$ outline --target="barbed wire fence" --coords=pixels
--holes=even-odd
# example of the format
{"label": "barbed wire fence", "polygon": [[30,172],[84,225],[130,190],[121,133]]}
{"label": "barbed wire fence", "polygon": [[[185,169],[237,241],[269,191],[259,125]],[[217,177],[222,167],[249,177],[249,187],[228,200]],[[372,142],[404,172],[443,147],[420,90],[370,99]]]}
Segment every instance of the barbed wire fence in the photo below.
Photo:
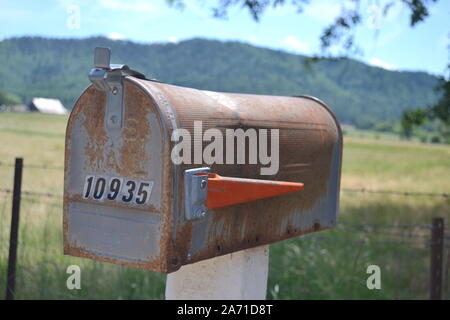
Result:
{"label": "barbed wire fence", "polygon": [[[363,188],[347,188],[343,187],[340,191],[357,193],[378,194],[384,194],[406,196],[410,196],[414,197],[418,196],[431,197],[437,197],[448,198],[450,197],[450,193],[424,192],[398,191],[400,190],[379,190]],[[46,165],[28,164],[23,166],[24,169],[32,169],[55,170],[64,170],[64,167],[60,166]],[[11,163],[0,162],[0,167],[5,167],[14,168],[15,164]],[[11,189],[2,188],[0,192],[12,192]],[[55,194],[46,194],[52,197],[52,196],[59,197],[63,196]],[[32,192],[31,194],[39,195],[41,194]]]}
{"label": "barbed wire fence", "polygon": [[[41,192],[24,189],[21,193],[23,204],[21,212],[18,253],[17,295],[22,298],[35,298],[34,295],[59,299],[76,298],[89,298],[89,295],[76,294],[65,289],[65,275],[58,263],[63,262],[62,253],[62,194],[47,192]],[[418,224],[376,223],[339,221],[333,234],[315,234],[311,238],[314,243],[326,245],[328,244],[346,246],[351,245],[350,251],[356,246],[362,247],[391,246],[402,248],[409,248],[413,256],[402,258],[402,250],[396,251],[400,253],[399,261],[415,263],[424,257],[418,250],[426,251],[429,259],[433,248],[436,244],[432,238],[432,233],[436,228],[432,223]],[[7,252],[9,248],[8,238],[9,230],[8,216],[11,209],[11,198],[14,192],[12,188],[0,188],[0,258],[0,268],[1,274],[6,274],[6,268]],[[441,264],[442,270],[441,286],[443,299],[450,299],[450,234],[448,226],[442,236],[443,255]],[[344,192],[372,195],[378,194],[393,195],[404,197],[429,197],[450,198],[449,193],[416,192],[393,190],[377,190],[361,188],[340,188]],[[47,165],[27,164],[22,167],[25,169],[51,170],[62,171],[64,167]],[[118,287],[120,297],[130,297],[129,288],[121,281]],[[93,270],[92,281],[97,282],[100,274],[105,271],[97,264],[93,264]],[[308,292],[318,298],[327,298],[331,296],[321,292]],[[362,297],[347,295],[333,296],[333,298],[344,299],[357,299]],[[58,280],[60,284],[55,284],[51,278],[53,273],[59,273]],[[0,162],[0,167],[13,168],[15,164]],[[159,284],[156,288],[163,286],[163,279],[158,277]],[[122,267],[118,266],[122,274],[128,272]],[[134,293],[135,298],[142,298]],[[406,298],[400,296],[391,298]],[[21,293],[21,290],[30,292]],[[357,254],[355,260],[359,259]]]}

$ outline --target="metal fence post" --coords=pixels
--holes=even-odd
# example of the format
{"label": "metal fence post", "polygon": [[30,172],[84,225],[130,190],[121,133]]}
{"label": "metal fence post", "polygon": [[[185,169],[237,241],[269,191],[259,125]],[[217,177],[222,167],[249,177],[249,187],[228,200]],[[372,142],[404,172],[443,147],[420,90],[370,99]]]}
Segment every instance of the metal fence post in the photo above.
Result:
{"label": "metal fence post", "polygon": [[7,280],[6,293],[5,300],[13,300],[15,293],[16,260],[17,255],[18,233],[20,208],[21,190],[23,159],[21,158],[16,158],[15,161],[14,182],[14,186],[12,200],[12,211],[11,224],[10,235],[9,250],[8,265]]}
{"label": "metal fence post", "polygon": [[443,276],[442,278],[443,264],[443,257],[444,223],[444,218],[434,218],[432,225],[431,250],[430,277],[430,300],[442,300],[442,284]]}

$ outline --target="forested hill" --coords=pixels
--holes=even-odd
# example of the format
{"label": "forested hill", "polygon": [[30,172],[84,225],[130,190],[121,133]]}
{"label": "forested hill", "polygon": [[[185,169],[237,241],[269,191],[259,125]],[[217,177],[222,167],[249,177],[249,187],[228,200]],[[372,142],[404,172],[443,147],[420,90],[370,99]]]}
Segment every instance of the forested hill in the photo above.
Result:
{"label": "forested hill", "polygon": [[23,37],[0,41],[0,88],[20,97],[25,104],[34,96],[53,97],[61,99],[66,106],[71,108],[76,98],[89,83],[87,75],[93,63],[93,52],[95,46],[107,46],[112,48],[112,63],[125,63],[151,77],[170,83],[202,89],[219,91],[281,95],[295,95],[306,94],[316,96],[328,103],[342,122],[357,124],[366,121],[392,120],[397,121],[405,108],[424,107],[437,100],[437,94],[433,89],[437,83],[437,78],[422,72],[394,72],[371,66],[350,59],[322,60],[314,64],[311,71],[304,64],[304,56],[290,54],[280,51],[261,48],[238,42],[224,42],[200,39],[193,39],[174,44],[157,44],[147,45],[124,41],[115,41],[100,37],[83,39],[54,39]]}

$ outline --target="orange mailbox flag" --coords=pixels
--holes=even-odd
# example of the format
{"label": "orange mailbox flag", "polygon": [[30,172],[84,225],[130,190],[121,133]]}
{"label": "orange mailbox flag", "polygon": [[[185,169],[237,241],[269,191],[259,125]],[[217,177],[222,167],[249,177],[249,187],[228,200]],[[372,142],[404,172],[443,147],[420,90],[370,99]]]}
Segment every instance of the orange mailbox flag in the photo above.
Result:
{"label": "orange mailbox flag", "polygon": [[211,173],[198,173],[199,176],[206,175],[208,176],[208,190],[206,203],[206,207],[211,210],[236,204],[248,202],[260,199],[267,198],[298,191],[304,190],[304,184],[291,182],[264,180],[227,177],[223,177],[217,174]]}

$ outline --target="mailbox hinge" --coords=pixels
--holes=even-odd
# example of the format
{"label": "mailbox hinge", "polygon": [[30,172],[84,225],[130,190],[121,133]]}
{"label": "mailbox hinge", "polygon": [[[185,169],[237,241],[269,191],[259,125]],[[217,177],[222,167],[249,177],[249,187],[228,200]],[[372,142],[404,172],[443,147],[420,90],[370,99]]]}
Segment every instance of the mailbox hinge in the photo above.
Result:
{"label": "mailbox hinge", "polygon": [[96,47],[95,49],[94,62],[94,68],[90,70],[89,77],[90,80],[98,90],[107,92],[107,101],[105,121],[106,121],[106,127],[110,129],[119,129],[122,127],[123,107],[123,75],[130,75],[142,79],[146,79],[143,74],[131,69],[127,65],[121,64],[110,64],[111,51],[110,48]]}
{"label": "mailbox hinge", "polygon": [[203,217],[210,213],[210,210],[217,209],[241,203],[243,203],[303,190],[305,185],[303,183],[267,180],[227,177],[223,177],[214,173],[210,173],[210,168],[206,167],[203,168],[191,169],[184,171],[185,185],[185,213],[186,219],[190,220]]}

